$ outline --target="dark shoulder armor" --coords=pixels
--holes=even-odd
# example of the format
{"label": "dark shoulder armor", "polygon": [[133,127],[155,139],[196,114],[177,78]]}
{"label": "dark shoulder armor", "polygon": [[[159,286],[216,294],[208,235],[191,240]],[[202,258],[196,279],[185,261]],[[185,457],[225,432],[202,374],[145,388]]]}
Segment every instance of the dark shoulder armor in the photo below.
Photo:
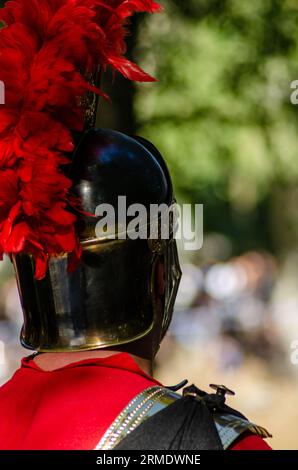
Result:
{"label": "dark shoulder armor", "polygon": [[97,450],[171,450],[226,450],[246,431],[264,438],[272,437],[265,429],[250,422],[240,413],[225,405],[225,396],[219,393],[213,394],[207,394],[193,385],[184,389],[182,397],[169,388],[157,386],[150,387],[139,394],[127,405],[110,426],[96,447]]}

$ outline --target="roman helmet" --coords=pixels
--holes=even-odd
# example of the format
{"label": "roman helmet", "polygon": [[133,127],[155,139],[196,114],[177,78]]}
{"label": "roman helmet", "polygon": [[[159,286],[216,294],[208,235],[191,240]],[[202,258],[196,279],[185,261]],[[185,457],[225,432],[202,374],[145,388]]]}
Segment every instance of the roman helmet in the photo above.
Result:
{"label": "roman helmet", "polygon": [[[68,255],[51,257],[45,278],[36,281],[34,274],[35,269],[32,256],[24,252],[13,257],[25,320],[21,335],[21,341],[24,346],[39,351],[58,351],[94,349],[115,346],[134,341],[150,333],[156,320],[156,307],[154,301],[155,265],[160,256],[164,259],[166,278],[166,290],[164,298],[164,313],[161,337],[165,334],[171,319],[180,278],[180,270],[174,233],[175,215],[169,211],[167,220],[161,210],[158,214],[158,219],[150,222],[154,227],[153,232],[146,224],[145,237],[133,239],[129,236],[128,228],[133,219],[128,217],[123,226],[119,222],[119,201],[125,201],[128,209],[135,204],[142,205],[150,215],[150,206],[173,208],[174,200],[171,180],[164,160],[152,144],[141,138],[128,136],[114,130],[102,129],[89,129],[76,149],[71,172],[74,193],[79,195],[84,213],[80,218],[79,234],[83,252],[80,262],[74,272],[68,272]],[[99,205],[113,207],[115,215],[115,224],[98,234],[96,228],[101,218],[94,215]],[[168,239],[163,239],[157,234],[162,218],[171,224]],[[142,233],[137,229],[136,234]]]}

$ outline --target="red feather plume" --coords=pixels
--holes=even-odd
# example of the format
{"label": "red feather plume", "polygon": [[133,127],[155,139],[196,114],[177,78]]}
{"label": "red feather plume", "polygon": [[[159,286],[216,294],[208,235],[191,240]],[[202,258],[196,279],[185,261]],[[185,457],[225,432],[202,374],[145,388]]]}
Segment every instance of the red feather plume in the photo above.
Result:
{"label": "red feather plume", "polygon": [[68,209],[78,204],[69,193],[72,183],[63,173],[60,166],[70,162],[66,155],[75,148],[71,131],[83,129],[83,110],[80,104],[82,98],[89,89],[101,95],[102,91],[90,86],[81,72],[91,73],[97,65],[104,69],[109,65],[132,81],[155,81],[152,77],[124,57],[126,50],[125,40],[127,19],[136,12],[157,12],[162,9],[154,0],[16,0],[7,2],[5,7],[0,10],[0,19],[6,26],[0,30],[0,79],[5,85],[5,105],[0,106],[0,256],[25,252],[33,255],[36,266],[36,278],[41,279],[45,276],[49,257],[69,253],[72,267],[81,255],[81,246],[75,230],[76,216]]}

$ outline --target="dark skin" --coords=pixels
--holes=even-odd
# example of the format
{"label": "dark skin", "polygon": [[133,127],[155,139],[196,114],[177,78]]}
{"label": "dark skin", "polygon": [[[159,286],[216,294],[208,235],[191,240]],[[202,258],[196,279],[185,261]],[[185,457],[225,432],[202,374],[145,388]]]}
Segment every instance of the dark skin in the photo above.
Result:
{"label": "dark skin", "polygon": [[158,351],[161,338],[161,328],[163,315],[165,286],[165,273],[163,260],[161,257],[156,264],[155,271],[155,301],[157,308],[157,321],[155,326],[151,333],[142,339],[126,345],[120,345],[114,348],[86,351],[73,352],[41,353],[34,358],[34,362],[44,371],[51,371],[71,364],[82,360],[98,358],[105,358],[123,352],[128,352],[142,370],[150,376],[153,372],[153,361],[155,356]]}

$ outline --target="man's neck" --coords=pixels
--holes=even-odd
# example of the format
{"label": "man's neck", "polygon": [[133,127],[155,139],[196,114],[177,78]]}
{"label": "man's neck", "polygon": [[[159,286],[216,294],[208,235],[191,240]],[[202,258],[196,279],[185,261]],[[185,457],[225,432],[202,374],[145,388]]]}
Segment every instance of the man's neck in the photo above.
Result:
{"label": "man's neck", "polygon": [[[40,353],[34,358],[34,362],[38,365],[38,367],[45,371],[52,371],[83,360],[99,358],[104,358],[115,355],[120,353],[122,351],[96,350],[90,351],[71,352],[51,353]],[[149,375],[152,375],[152,362],[149,360],[130,354],[130,355],[142,370]]]}

